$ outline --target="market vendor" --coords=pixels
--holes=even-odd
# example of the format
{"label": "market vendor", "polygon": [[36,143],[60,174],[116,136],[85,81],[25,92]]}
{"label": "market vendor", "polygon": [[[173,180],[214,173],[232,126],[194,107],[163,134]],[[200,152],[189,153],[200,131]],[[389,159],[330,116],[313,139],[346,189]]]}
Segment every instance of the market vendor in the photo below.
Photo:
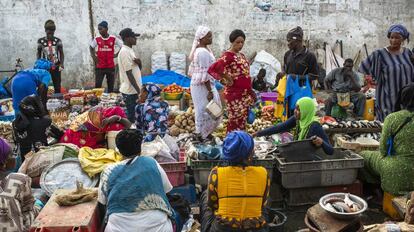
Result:
{"label": "market vendor", "polygon": [[124,161],[109,166],[102,172],[98,192],[98,202],[106,207],[107,224],[104,232],[125,231],[165,232],[174,230],[172,222],[176,215],[169,202],[166,193],[172,190],[172,186],[164,170],[153,158],[145,156],[141,156],[141,151],[142,135],[136,130],[123,130],[116,136],[116,144],[121,154],[125,157]]}
{"label": "market vendor", "polygon": [[9,144],[0,137],[0,209],[7,214],[0,214],[0,231],[29,231],[31,225],[37,215],[43,207],[46,200],[42,198],[42,201],[34,199],[31,190],[31,178],[24,174],[18,173],[10,173],[13,168],[15,163],[13,158],[11,156],[12,150]]}
{"label": "market vendor", "polygon": [[23,162],[25,158],[25,155],[31,151],[37,152],[40,146],[48,146],[47,136],[47,132],[52,122],[39,96],[31,95],[24,98],[20,103],[18,108],[19,112],[16,118],[13,122],[12,125],[17,147],[20,154],[21,160]]}
{"label": "market vendor", "polygon": [[260,92],[267,92],[268,90],[269,89],[265,80],[266,72],[266,70],[262,68],[263,69],[260,69],[258,74],[256,78],[253,82],[253,89]]}
{"label": "market vendor", "polygon": [[331,71],[326,77],[324,81],[325,85],[325,89],[333,91],[328,98],[325,103],[325,111],[327,116],[330,116],[333,106],[337,104],[341,105],[341,102],[338,102],[337,94],[349,94],[349,102],[343,102],[346,104],[352,102],[354,106],[353,110],[357,117],[362,118],[365,108],[366,97],[361,91],[361,86],[359,78],[357,73],[353,71],[354,64],[353,60],[348,58],[344,61],[343,67],[337,68]]}
{"label": "market vendor", "polygon": [[414,170],[413,166],[414,158],[414,152],[412,144],[412,136],[414,132],[414,84],[410,84],[402,88],[399,94],[396,106],[395,112],[388,115],[385,119],[381,135],[380,146],[379,151],[363,151],[359,154],[364,158],[364,167],[361,171],[361,176],[364,181],[370,184],[374,184],[381,185],[382,190],[393,195],[403,195],[414,190]]}
{"label": "market vendor", "polygon": [[167,102],[161,99],[161,88],[154,84],[149,83],[144,85],[140,94],[140,104],[136,106],[136,127],[139,132],[143,135],[146,142],[154,140],[157,135],[163,137],[166,133],[168,129],[168,120],[169,106]]}
{"label": "market vendor", "polygon": [[15,111],[16,117],[19,112],[19,105],[23,98],[30,95],[39,95],[45,108],[46,108],[47,95],[48,85],[51,79],[51,75],[48,71],[53,64],[49,61],[44,59],[38,59],[35,63],[33,68],[22,71],[16,74],[13,79],[11,87],[12,91],[13,107]]}
{"label": "market vendor", "polygon": [[288,132],[295,128],[294,135],[294,139],[297,140],[312,139],[313,144],[317,146],[322,148],[326,154],[331,155],[335,152],[332,146],[329,142],[329,140],[320,123],[318,118],[315,116],[316,112],[316,108],[313,99],[307,97],[299,99],[296,105],[294,112],[294,116],[291,116],[287,121],[255,133],[252,135],[255,137],[267,136],[278,133]]}
{"label": "market vendor", "polygon": [[92,108],[88,111],[83,114],[78,116],[72,124],[72,126],[67,130],[64,133],[59,139],[61,143],[71,143],[76,145],[79,147],[90,147],[94,149],[104,147],[105,145],[105,136],[107,132],[112,131],[118,131],[129,128],[131,126],[131,122],[127,118],[125,113],[122,108],[117,106],[113,107],[104,108],[104,107],[97,106]]}
{"label": "market vendor", "polygon": [[235,131],[228,134],[223,143],[223,154],[222,159],[228,162],[228,166],[224,166],[214,167],[210,174],[208,184],[208,190],[204,192],[201,198],[200,212],[201,216],[201,232],[234,231],[248,231],[255,232],[268,231],[264,229],[266,222],[263,216],[263,210],[266,204],[270,186],[270,181],[266,168],[259,166],[250,166],[250,161],[253,154],[254,142],[252,137],[243,131]]}

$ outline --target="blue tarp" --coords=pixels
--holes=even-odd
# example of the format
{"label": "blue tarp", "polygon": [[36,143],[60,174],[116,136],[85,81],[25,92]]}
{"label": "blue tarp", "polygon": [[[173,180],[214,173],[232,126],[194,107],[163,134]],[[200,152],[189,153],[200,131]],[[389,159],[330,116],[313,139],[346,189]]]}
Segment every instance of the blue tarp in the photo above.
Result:
{"label": "blue tarp", "polygon": [[[161,84],[165,86],[166,86],[170,85],[174,83],[180,86],[185,88],[189,88],[191,79],[189,77],[181,75],[173,71],[165,70],[157,70],[156,72],[151,75],[146,76],[142,77],[142,80],[143,84],[148,83]],[[217,80],[215,83],[217,89],[220,90],[223,88],[223,84],[222,86]]]}

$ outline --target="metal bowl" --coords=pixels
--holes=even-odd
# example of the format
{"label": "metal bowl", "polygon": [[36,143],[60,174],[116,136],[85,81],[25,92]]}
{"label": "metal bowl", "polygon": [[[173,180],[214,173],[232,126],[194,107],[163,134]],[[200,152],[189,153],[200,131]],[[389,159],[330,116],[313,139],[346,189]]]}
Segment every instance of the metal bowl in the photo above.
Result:
{"label": "metal bowl", "polygon": [[348,213],[342,213],[330,210],[330,209],[326,207],[326,201],[331,198],[333,197],[338,198],[345,199],[345,195],[348,193],[332,193],[324,196],[319,200],[319,204],[323,209],[334,217],[338,219],[343,219],[348,220],[357,217],[365,211],[367,210],[368,206],[368,205],[365,200],[355,195],[349,194],[349,198],[360,206],[362,207],[362,209],[356,212]]}

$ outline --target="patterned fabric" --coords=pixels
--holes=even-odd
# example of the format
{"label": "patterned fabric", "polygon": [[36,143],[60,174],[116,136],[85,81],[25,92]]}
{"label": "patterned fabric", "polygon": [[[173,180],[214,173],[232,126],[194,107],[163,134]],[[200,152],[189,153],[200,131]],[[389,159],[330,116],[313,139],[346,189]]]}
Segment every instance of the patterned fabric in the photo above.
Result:
{"label": "patterned fabric", "polygon": [[394,195],[403,195],[406,193],[414,190],[414,169],[413,165],[414,159],[414,152],[412,148],[412,136],[414,132],[414,120],[405,125],[395,137],[394,142],[395,155],[391,156],[386,156],[387,152],[387,139],[408,117],[412,117],[413,113],[406,110],[402,110],[391,114],[386,117],[382,131],[379,151],[365,151],[361,152],[361,155],[364,159],[364,168],[362,172],[362,176],[367,182],[381,184],[383,190]]}
{"label": "patterned fabric", "polygon": [[191,96],[193,101],[195,113],[195,119],[196,133],[201,134],[202,138],[205,138],[213,132],[221,122],[221,119],[214,120],[206,111],[206,107],[209,102],[207,98],[208,91],[205,85],[206,82],[210,82],[210,87],[213,94],[213,99],[217,104],[221,106],[221,101],[220,96],[214,84],[215,80],[207,73],[208,69],[215,60],[214,56],[211,52],[204,48],[197,48],[194,54],[194,59],[190,66],[189,71],[191,78]]}
{"label": "patterned fabric", "polygon": [[232,229],[242,229],[246,230],[253,229],[258,229],[264,226],[266,222],[262,215],[262,209],[267,203],[270,185],[270,180],[264,167],[256,167],[250,166],[244,167],[230,166],[228,167],[217,167],[213,168],[209,176],[208,197],[208,205],[215,213],[216,219],[219,224]]}
{"label": "patterned fabric", "polygon": [[40,210],[40,207],[34,204],[35,200],[32,195],[31,190],[31,178],[23,174],[17,173],[13,173],[8,175],[5,179],[0,182],[0,231],[5,232],[20,232],[29,231],[31,223],[32,223]]}
{"label": "patterned fabric", "polygon": [[160,96],[161,90],[157,85],[153,84],[146,84],[144,87],[148,93],[145,103],[136,106],[136,127],[145,137],[146,142],[154,140],[157,135],[163,136],[167,133],[168,129],[168,120],[169,106],[167,102],[162,100]]}
{"label": "patterned fabric", "polygon": [[373,79],[377,82],[376,91],[375,113],[377,120],[384,121],[386,116],[393,112],[394,107],[397,100],[398,94],[402,87],[414,82],[414,66],[409,58],[414,54],[409,49],[403,48],[402,54],[395,55],[390,53],[386,47],[373,52],[367,59],[362,62],[359,71],[368,75],[372,75]]}
{"label": "patterned fabric", "polygon": [[107,217],[114,213],[127,213],[140,212],[146,210],[159,210],[166,213],[170,218],[174,218],[174,212],[170,205],[165,193],[163,186],[162,178],[156,162],[153,158],[147,157],[137,157],[136,159],[129,163],[130,159],[107,167],[101,174],[100,195],[104,196],[106,202],[100,202],[107,205]]}
{"label": "patterned fabric", "polygon": [[41,52],[41,58],[46,59],[52,62],[57,65],[60,64],[61,57],[58,51],[59,49],[63,48],[63,46],[62,42],[59,38],[55,37],[49,40],[47,37],[43,37],[38,40],[38,48]]}

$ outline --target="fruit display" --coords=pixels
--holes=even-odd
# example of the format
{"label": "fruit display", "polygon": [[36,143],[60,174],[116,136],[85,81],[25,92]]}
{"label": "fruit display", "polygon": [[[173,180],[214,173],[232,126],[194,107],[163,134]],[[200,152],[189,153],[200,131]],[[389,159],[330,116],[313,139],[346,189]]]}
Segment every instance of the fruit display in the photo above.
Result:
{"label": "fruit display", "polygon": [[274,115],[274,106],[266,106],[262,108],[261,113],[261,118],[263,121],[276,122],[277,119],[276,118]]}
{"label": "fruit display", "polygon": [[175,119],[174,125],[170,127],[170,135],[174,136],[178,136],[179,134],[188,133],[193,133],[195,130],[195,118],[194,113],[192,108],[191,107],[184,113],[176,116]]}
{"label": "fruit display", "polygon": [[166,93],[181,93],[185,90],[182,87],[174,83],[174,84],[168,86],[163,89],[163,92]]}
{"label": "fruit display", "polygon": [[10,143],[13,143],[13,133],[12,122],[8,122],[0,121],[0,137],[6,140]]}

